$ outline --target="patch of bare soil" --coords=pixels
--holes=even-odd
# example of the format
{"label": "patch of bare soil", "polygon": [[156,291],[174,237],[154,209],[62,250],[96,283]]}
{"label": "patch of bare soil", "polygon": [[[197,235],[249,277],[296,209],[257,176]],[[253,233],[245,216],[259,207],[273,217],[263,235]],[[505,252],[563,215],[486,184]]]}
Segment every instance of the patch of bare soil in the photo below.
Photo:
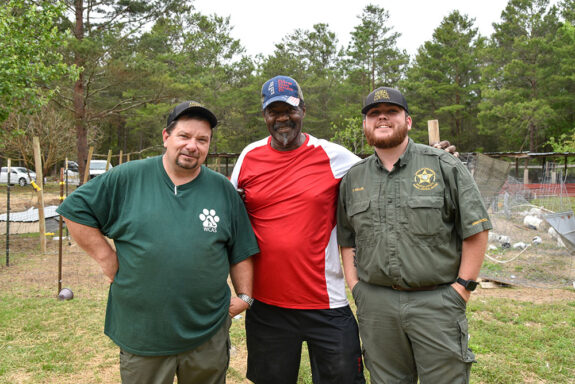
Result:
{"label": "patch of bare soil", "polygon": [[478,288],[472,295],[472,300],[476,300],[479,298],[501,298],[540,304],[569,301],[575,301],[575,289],[554,289],[532,288],[522,288],[506,287],[504,288]]}

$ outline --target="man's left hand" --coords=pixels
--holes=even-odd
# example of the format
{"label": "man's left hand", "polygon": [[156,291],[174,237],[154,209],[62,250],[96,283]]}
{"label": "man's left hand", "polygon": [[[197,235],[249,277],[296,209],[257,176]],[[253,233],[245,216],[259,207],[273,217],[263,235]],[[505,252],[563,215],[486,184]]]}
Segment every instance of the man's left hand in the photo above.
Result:
{"label": "man's left hand", "polygon": [[237,297],[232,297],[230,303],[229,312],[229,316],[232,317],[232,318],[241,313],[249,308],[249,304],[247,303],[243,300]]}
{"label": "man's left hand", "polygon": [[471,294],[471,292],[467,290],[460,284],[456,282],[451,285],[458,293],[464,300],[467,303],[469,301]]}
{"label": "man's left hand", "polygon": [[439,141],[441,142],[431,144],[431,146],[435,148],[442,149],[456,157],[459,157],[459,153],[456,151],[456,147],[455,145],[451,145],[449,141],[445,140],[443,141]]}

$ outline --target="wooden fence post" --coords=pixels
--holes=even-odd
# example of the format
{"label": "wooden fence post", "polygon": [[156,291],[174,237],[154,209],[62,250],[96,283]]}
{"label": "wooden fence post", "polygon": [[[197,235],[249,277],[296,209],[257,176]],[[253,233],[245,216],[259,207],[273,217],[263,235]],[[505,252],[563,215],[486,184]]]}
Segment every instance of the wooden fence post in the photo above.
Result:
{"label": "wooden fence post", "polygon": [[438,120],[428,120],[428,129],[429,145],[434,144],[439,142],[440,140],[439,127]]}
{"label": "wooden fence post", "polygon": [[33,137],[33,146],[35,162],[36,174],[36,181],[40,183],[37,184],[38,208],[39,223],[40,241],[41,249],[43,253],[46,253],[46,246],[45,223],[45,214],[44,209],[43,188],[44,185],[43,180],[43,172],[39,139],[38,137]]}

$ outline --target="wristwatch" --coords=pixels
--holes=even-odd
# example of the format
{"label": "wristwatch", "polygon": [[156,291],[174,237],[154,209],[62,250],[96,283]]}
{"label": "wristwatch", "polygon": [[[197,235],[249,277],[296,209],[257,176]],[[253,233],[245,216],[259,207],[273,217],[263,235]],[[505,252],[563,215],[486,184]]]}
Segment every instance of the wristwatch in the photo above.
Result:
{"label": "wristwatch", "polygon": [[471,291],[470,292],[475,290],[478,284],[479,283],[473,280],[465,280],[459,277],[458,277],[456,281],[458,283],[464,287],[467,291]]}
{"label": "wristwatch", "polygon": [[245,294],[238,294],[237,297],[242,300],[248,304],[250,309],[253,304],[254,300],[253,298]]}

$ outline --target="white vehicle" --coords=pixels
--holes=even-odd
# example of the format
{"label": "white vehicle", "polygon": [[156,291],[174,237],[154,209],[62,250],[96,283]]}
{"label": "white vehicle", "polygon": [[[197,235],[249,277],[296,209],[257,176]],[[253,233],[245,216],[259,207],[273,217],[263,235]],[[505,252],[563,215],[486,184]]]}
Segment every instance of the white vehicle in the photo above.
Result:
{"label": "white vehicle", "polygon": [[[91,160],[90,163],[90,178],[93,178],[106,172],[106,168],[107,162],[106,160]],[[113,168],[112,164],[109,164],[108,169],[108,170]]]}
{"label": "white vehicle", "polygon": [[[97,176],[106,172],[106,168],[107,160],[90,160],[90,167],[89,174],[91,179]],[[77,163],[73,161],[68,161],[68,167],[67,174],[70,182],[77,182],[79,176]],[[112,164],[109,164],[108,170],[112,168]]]}
{"label": "white vehicle", "polygon": [[27,168],[23,167],[12,167],[14,170],[14,168],[23,173],[25,173],[29,175],[30,179],[35,181],[36,179],[36,173],[33,171]]}
{"label": "white vehicle", "polygon": [[[23,172],[22,169],[26,169],[21,167],[11,167],[10,178],[10,184],[13,185],[17,184],[21,186],[24,186],[31,183],[31,179],[27,172]],[[0,174],[0,183],[6,184],[8,181],[8,172],[7,167],[2,167]],[[35,177],[35,172],[34,175]]]}

